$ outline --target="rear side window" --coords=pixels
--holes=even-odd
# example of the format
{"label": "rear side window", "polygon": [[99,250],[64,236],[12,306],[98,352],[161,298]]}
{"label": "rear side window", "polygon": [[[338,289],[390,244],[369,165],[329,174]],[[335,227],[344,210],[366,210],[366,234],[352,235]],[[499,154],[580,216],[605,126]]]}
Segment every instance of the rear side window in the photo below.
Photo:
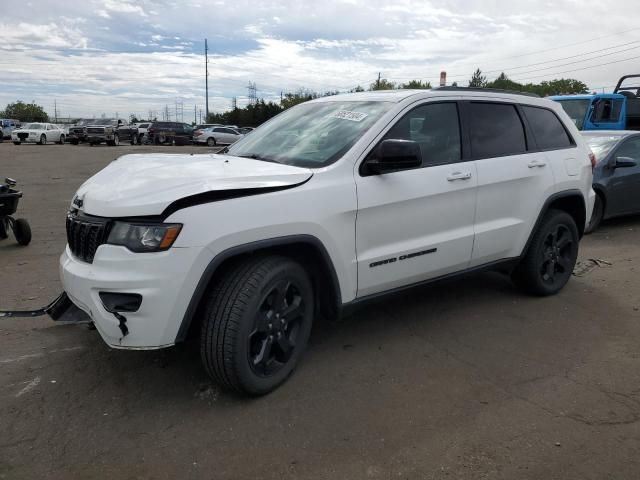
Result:
{"label": "rear side window", "polygon": [[527,149],[524,128],[515,106],[511,104],[471,102],[468,106],[472,156],[478,159],[520,154],[525,153]]}
{"label": "rear side window", "polygon": [[573,147],[574,143],[555,113],[547,109],[528,106],[521,106],[532,130],[538,147],[543,150],[562,149]]}

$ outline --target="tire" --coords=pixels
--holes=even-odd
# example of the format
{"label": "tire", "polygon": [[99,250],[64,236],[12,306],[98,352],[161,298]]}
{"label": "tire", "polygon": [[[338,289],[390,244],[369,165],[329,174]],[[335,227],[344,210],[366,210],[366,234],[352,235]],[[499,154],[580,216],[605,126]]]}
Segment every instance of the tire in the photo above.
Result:
{"label": "tire", "polygon": [[519,288],[528,293],[540,296],[552,295],[560,291],[571,277],[578,253],[579,233],[574,219],[567,213],[563,211],[552,209],[545,216],[540,226],[536,231],[525,255],[512,274],[513,281]]}
{"label": "tire", "polygon": [[80,142],[76,139],[73,139],[69,142],[73,145],[78,145],[79,143]]}
{"label": "tire", "polygon": [[144,143],[144,134],[140,134],[139,136],[138,134],[138,145],[143,145]]}
{"label": "tire", "polygon": [[26,219],[16,219],[13,226],[13,232],[15,236],[17,241],[20,245],[25,246],[29,244],[32,238],[31,231],[30,227]]}
{"label": "tire", "polygon": [[156,144],[162,144],[166,143],[167,139],[165,135],[161,134],[156,137]]}
{"label": "tire", "polygon": [[225,389],[249,395],[263,395],[275,389],[287,379],[299,361],[308,340],[313,320],[314,304],[313,288],[307,272],[297,263],[286,257],[273,255],[265,257],[252,258],[236,264],[226,270],[212,286],[202,322],[201,341],[201,355],[204,366],[211,377]]}
{"label": "tire", "polygon": [[213,147],[216,146],[216,141],[214,137],[209,137],[207,140],[207,144],[209,147]]}
{"label": "tire", "polygon": [[112,146],[119,146],[120,142],[119,141],[119,135],[115,133],[114,138],[112,141]]}
{"label": "tire", "polygon": [[133,146],[135,146],[137,142],[137,135],[132,135],[131,137],[130,144]]}
{"label": "tire", "polygon": [[7,221],[6,217],[0,217],[0,240],[6,239],[8,237],[7,228]]}
{"label": "tire", "polygon": [[14,140],[13,144],[15,145],[19,145],[22,143],[20,142],[15,142]]}
{"label": "tire", "polygon": [[58,144],[63,145],[64,145],[65,141],[65,136],[63,135],[61,135],[59,140]]}
{"label": "tire", "polygon": [[44,134],[42,134],[40,138],[39,144],[41,145],[45,145],[47,141],[46,139],[46,135]]}
{"label": "tire", "polygon": [[598,228],[602,221],[604,217],[604,201],[601,195],[597,193],[591,218],[585,230],[585,234],[589,234],[593,232]]}

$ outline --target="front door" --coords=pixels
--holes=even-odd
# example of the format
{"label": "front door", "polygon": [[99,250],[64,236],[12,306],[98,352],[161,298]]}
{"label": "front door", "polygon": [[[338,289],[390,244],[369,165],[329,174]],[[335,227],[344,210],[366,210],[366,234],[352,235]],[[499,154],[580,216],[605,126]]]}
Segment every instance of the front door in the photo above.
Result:
{"label": "front door", "polygon": [[636,166],[610,169],[611,175],[607,187],[609,191],[607,199],[607,216],[635,213],[640,213],[640,137],[634,137],[624,140],[614,154],[615,158],[621,157],[630,158],[636,162]]}
{"label": "front door", "polygon": [[[357,186],[358,208],[356,227],[356,242],[358,269],[358,298],[465,269],[470,262],[474,233],[473,228],[477,177],[475,162],[466,160],[463,154],[458,107],[456,102],[424,103],[410,109],[378,140],[393,139],[413,140],[420,145],[423,167],[377,175],[368,174],[364,165],[356,166],[355,177]],[[375,159],[377,146],[364,161]]]}

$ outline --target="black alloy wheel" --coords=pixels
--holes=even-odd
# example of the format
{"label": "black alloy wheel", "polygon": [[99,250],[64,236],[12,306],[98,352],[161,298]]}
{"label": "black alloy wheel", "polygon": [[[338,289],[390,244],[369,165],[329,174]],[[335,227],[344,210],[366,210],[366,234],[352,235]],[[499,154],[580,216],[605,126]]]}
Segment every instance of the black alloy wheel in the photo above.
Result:
{"label": "black alloy wheel", "polygon": [[575,247],[569,229],[566,225],[560,224],[547,234],[544,243],[544,247],[542,254],[540,269],[540,273],[544,282],[550,285],[555,285],[558,281],[571,274],[574,264],[572,260]]}

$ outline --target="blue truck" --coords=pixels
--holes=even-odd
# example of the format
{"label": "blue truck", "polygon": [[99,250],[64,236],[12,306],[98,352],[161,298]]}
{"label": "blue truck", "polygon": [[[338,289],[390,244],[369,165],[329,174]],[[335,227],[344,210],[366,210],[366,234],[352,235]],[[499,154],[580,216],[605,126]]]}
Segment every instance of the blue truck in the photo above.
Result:
{"label": "blue truck", "polygon": [[[620,78],[612,94],[559,95],[548,97],[552,100],[559,102],[579,130],[640,130],[640,74],[627,75]],[[639,79],[635,81],[628,82],[630,79]]]}

